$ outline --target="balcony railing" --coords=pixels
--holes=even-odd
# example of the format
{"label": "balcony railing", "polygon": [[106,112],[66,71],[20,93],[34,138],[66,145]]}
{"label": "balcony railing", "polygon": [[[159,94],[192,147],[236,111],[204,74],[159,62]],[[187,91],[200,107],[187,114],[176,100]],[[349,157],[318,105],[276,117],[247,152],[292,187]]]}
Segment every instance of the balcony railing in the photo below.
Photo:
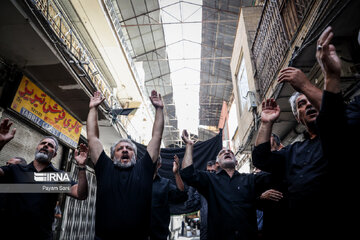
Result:
{"label": "balcony railing", "polygon": [[296,32],[308,9],[312,0],[267,0],[264,5],[262,15],[257,30],[252,47],[252,52],[255,60],[256,70],[256,79],[257,79],[261,97],[264,97],[268,89],[275,77],[289,47],[291,40],[295,37]]}
{"label": "balcony railing", "polygon": [[[112,89],[105,78],[101,73],[95,62],[81,40],[73,30],[70,23],[62,13],[55,0],[31,0],[47,21],[52,30],[61,41],[76,62],[80,64],[89,78],[106,99],[109,106],[120,106],[119,100],[112,96]],[[135,136],[139,135],[136,128],[133,126],[128,118],[118,118],[121,127],[126,133],[131,132],[134,140],[140,140]],[[133,61],[132,63],[132,70],[134,70]],[[134,73],[137,77],[137,72]]]}
{"label": "balcony railing", "polygon": [[256,70],[256,74],[258,82],[258,86],[262,97],[264,96],[273,79],[286,51],[288,48],[288,41],[285,34],[284,29],[279,10],[278,1],[276,0],[267,0],[264,6],[262,16],[253,42],[252,51],[255,60]]}
{"label": "balcony railing", "polygon": [[52,0],[31,0],[36,7],[47,21],[52,30],[61,41],[74,60],[76,62],[82,66],[85,71],[87,75],[97,88],[103,95],[110,106],[114,104],[114,100],[111,96],[112,90],[103,76],[89,52],[84,46],[79,38],[70,26],[69,22],[62,13],[57,5],[56,1]]}

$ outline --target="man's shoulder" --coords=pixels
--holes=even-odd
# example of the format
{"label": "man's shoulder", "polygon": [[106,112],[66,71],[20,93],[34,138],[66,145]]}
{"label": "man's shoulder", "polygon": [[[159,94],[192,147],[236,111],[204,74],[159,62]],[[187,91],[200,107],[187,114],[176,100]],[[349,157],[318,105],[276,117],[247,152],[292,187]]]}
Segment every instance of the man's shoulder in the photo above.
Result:
{"label": "man's shoulder", "polygon": [[149,151],[145,151],[144,155],[140,156],[142,157],[137,158],[135,166],[138,166],[135,168],[139,168],[141,164],[141,166],[147,166],[144,168],[148,169],[150,167],[151,169],[150,165],[154,167],[155,167],[155,163],[153,163],[152,159],[148,152]]}
{"label": "man's shoulder", "polygon": [[150,159],[152,161],[151,157],[148,151],[146,150],[143,155],[139,158],[137,159],[139,160],[146,159]]}
{"label": "man's shoulder", "polygon": [[108,160],[112,161],[108,155],[106,154],[104,150],[103,150],[100,155],[95,165],[95,169],[96,167],[97,166],[103,164],[105,164]]}

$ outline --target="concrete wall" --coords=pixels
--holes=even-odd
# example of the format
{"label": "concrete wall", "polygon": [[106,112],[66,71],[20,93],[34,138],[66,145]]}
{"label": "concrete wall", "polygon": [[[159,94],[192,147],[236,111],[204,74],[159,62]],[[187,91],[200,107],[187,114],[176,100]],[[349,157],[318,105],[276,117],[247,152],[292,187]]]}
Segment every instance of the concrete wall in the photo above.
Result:
{"label": "concrete wall", "polygon": [[256,93],[256,89],[254,77],[254,65],[252,60],[251,47],[254,35],[258,25],[262,10],[262,7],[250,7],[246,8],[242,8],[240,13],[236,37],[234,42],[234,46],[233,53],[230,66],[231,70],[235,100],[237,107],[237,114],[239,126],[238,127],[238,131],[236,135],[239,139],[233,139],[234,142],[238,144],[240,141],[240,145],[245,143],[253,120],[253,116],[251,111],[248,111],[247,106],[245,106],[245,109],[241,109],[241,104],[239,98],[239,89],[237,81],[237,76],[240,66],[242,59],[244,59],[247,76],[248,81],[249,91]]}

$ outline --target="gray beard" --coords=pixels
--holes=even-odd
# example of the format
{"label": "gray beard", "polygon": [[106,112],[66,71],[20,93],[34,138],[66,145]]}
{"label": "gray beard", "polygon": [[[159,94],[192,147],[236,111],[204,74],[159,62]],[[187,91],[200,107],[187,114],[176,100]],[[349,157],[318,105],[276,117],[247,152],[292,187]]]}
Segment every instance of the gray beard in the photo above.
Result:
{"label": "gray beard", "polygon": [[39,161],[37,162],[45,163],[49,163],[51,161],[52,157],[52,156],[46,154],[38,151],[36,151],[35,156],[35,160]]}
{"label": "gray beard", "polygon": [[114,165],[119,168],[124,169],[129,168],[135,165],[136,163],[136,159],[135,155],[133,155],[130,161],[131,162],[123,163],[119,160],[121,159],[117,159],[114,155],[113,161]]}
{"label": "gray beard", "polygon": [[234,161],[230,162],[228,161],[224,163],[223,162],[221,167],[224,168],[230,169],[228,168],[232,169],[230,168],[235,168],[236,166],[236,162]]}

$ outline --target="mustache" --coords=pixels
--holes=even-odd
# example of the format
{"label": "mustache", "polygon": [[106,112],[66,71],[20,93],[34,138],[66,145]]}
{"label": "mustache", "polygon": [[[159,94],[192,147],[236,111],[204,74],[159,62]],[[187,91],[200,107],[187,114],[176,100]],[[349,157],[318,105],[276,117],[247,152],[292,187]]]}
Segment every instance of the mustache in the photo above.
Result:
{"label": "mustache", "polygon": [[312,108],[307,109],[305,113],[307,114],[305,115],[310,115],[318,112],[315,108],[311,107]]}
{"label": "mustache", "polygon": [[51,153],[45,152],[47,153],[40,152],[40,150],[38,151],[36,151],[35,155],[35,159],[40,162],[50,162],[52,158],[53,157]]}
{"label": "mustache", "polygon": [[[117,159],[114,155],[113,162],[115,166],[123,169],[131,167],[135,165],[136,163],[136,159],[135,155],[133,155],[129,162],[125,163],[123,163],[122,164],[121,159],[124,159],[124,157],[118,158]],[[128,155],[126,159],[129,159]]]}

